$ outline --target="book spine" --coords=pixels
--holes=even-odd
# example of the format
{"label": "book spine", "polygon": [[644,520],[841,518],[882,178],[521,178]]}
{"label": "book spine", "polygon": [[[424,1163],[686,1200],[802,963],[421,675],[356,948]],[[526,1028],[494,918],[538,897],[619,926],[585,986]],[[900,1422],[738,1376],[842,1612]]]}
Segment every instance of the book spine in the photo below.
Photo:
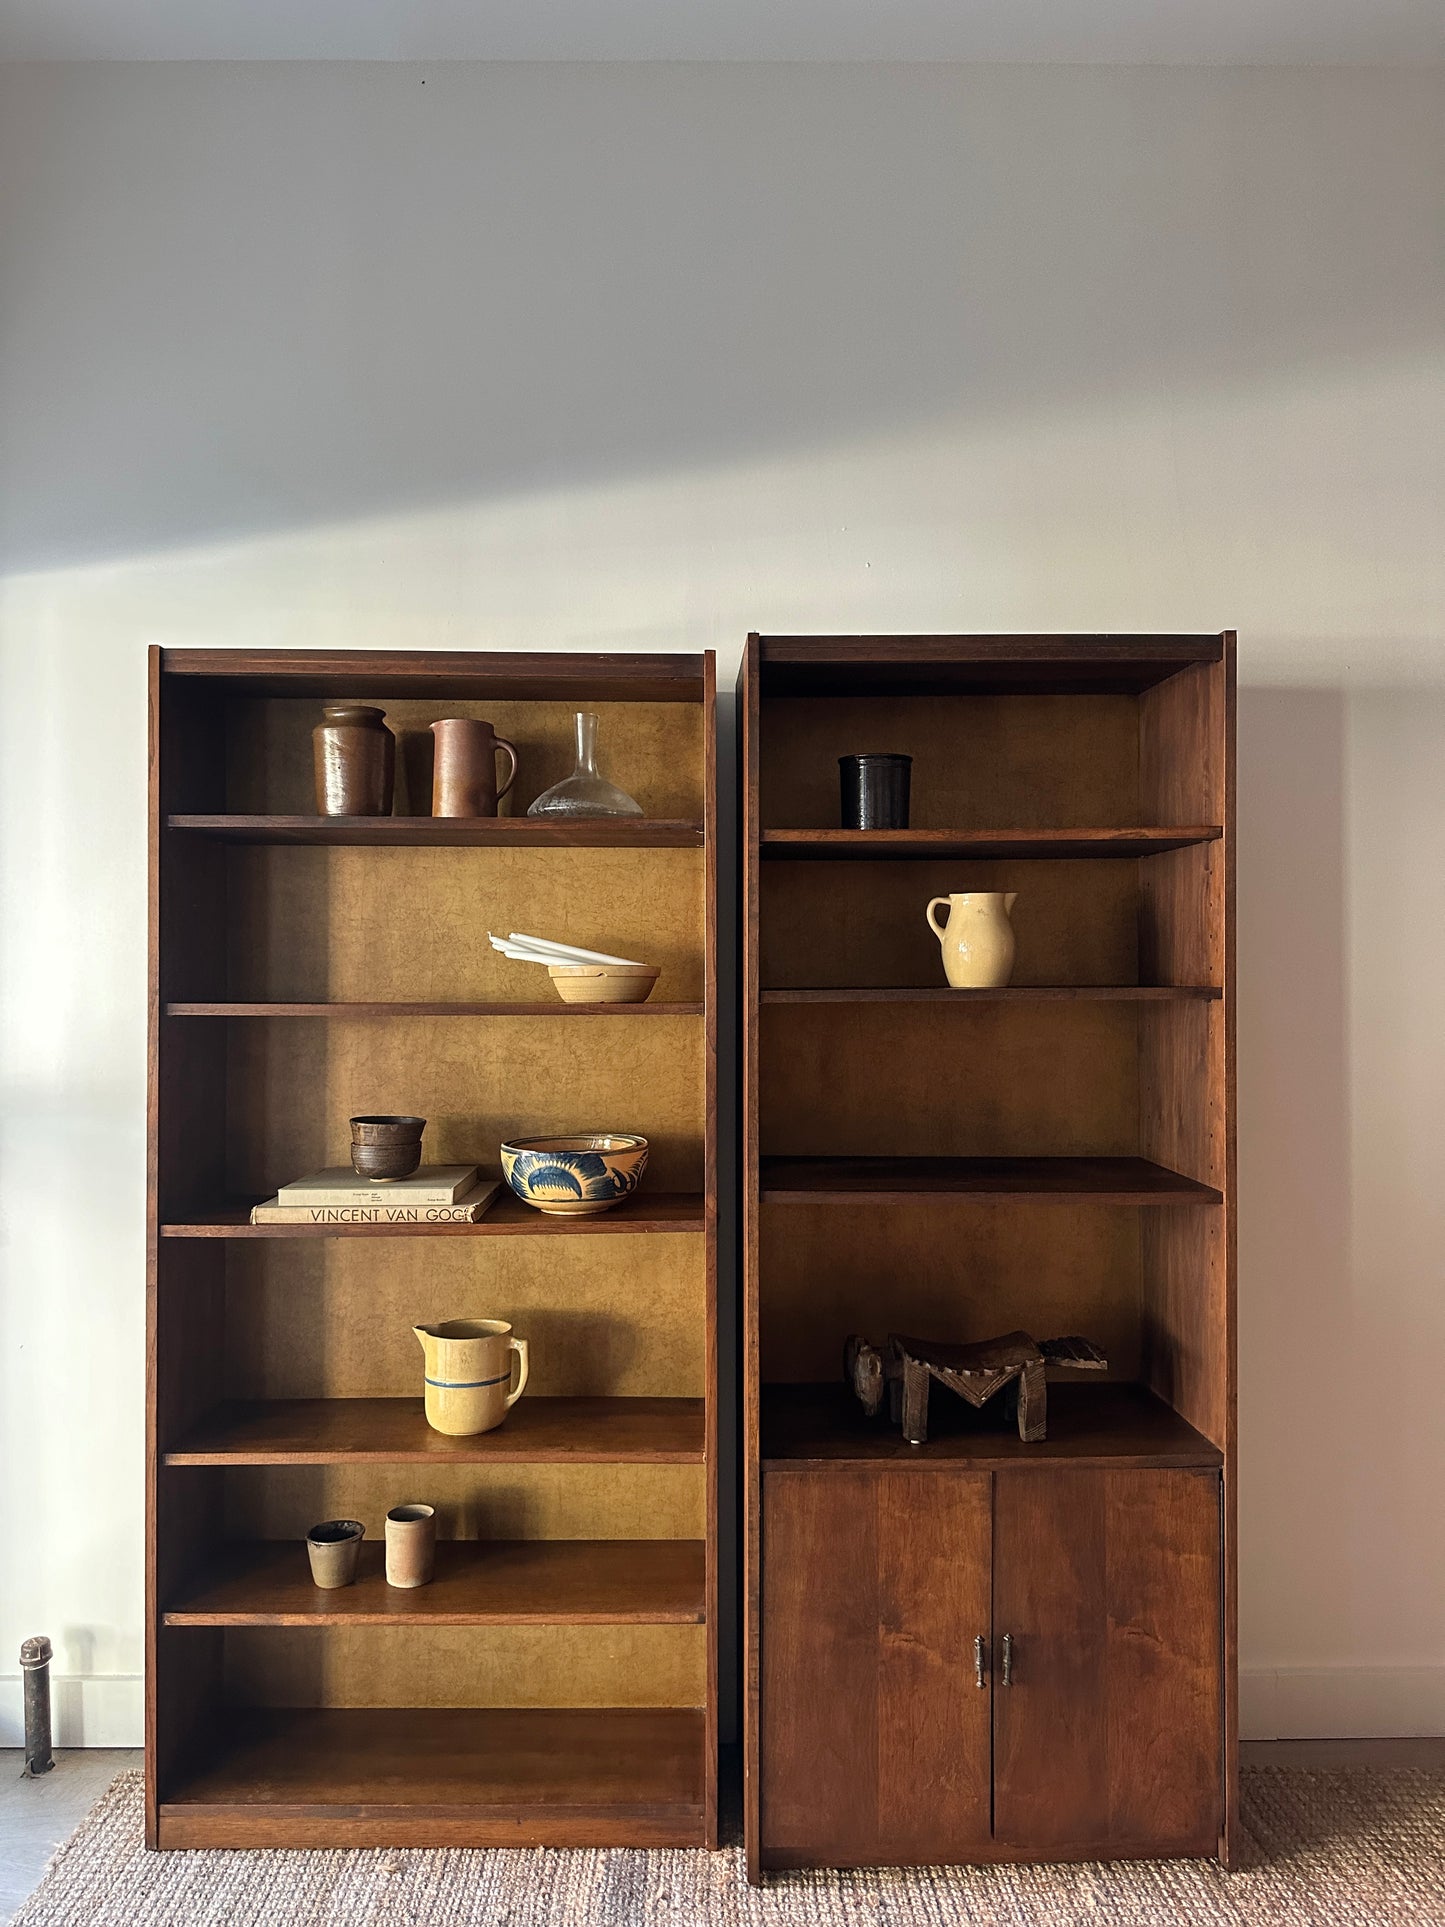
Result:
{"label": "book spine", "polygon": [[466,1203],[427,1205],[360,1205],[296,1207],[262,1203],[252,1207],[250,1220],[253,1225],[277,1224],[288,1225],[371,1225],[461,1223],[478,1221],[485,1213],[486,1205]]}

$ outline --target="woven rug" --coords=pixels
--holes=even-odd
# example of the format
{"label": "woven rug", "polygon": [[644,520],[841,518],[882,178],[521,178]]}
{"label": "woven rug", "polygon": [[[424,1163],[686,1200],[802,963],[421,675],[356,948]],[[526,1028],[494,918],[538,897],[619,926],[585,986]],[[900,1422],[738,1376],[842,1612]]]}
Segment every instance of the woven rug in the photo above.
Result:
{"label": "woven rug", "polygon": [[143,1852],[140,1774],[122,1774],[58,1854],[39,1889],[15,1916],[14,1927],[506,1927],[941,1927],[1337,1927],[1445,1927],[1445,1774],[1412,1769],[1332,1771],[1261,1768],[1244,1773],[1245,1867],[1228,1876],[1206,1861],[774,1875],[760,1891],[746,1886],[740,1850],[423,1850]]}

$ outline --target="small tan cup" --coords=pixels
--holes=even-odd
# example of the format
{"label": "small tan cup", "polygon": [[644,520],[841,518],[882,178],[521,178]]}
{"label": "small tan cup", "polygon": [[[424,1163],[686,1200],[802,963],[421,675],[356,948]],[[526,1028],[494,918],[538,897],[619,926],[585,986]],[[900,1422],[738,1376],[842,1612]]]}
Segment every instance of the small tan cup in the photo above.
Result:
{"label": "small tan cup", "polygon": [[[430,1428],[451,1436],[471,1436],[498,1427],[527,1384],[529,1365],[528,1342],[513,1335],[511,1324],[498,1320],[455,1320],[413,1328],[425,1354],[424,1412]],[[517,1359],[517,1380],[512,1384],[512,1357]]]}
{"label": "small tan cup", "polygon": [[409,1589],[431,1583],[434,1571],[436,1532],[435,1508],[424,1504],[405,1504],[392,1508],[387,1514],[385,1524],[385,1581],[391,1587]]}
{"label": "small tan cup", "polygon": [[307,1547],[314,1586],[323,1589],[336,1589],[350,1585],[355,1580],[364,1525],[359,1521],[338,1519],[323,1522],[311,1528],[307,1538]]}

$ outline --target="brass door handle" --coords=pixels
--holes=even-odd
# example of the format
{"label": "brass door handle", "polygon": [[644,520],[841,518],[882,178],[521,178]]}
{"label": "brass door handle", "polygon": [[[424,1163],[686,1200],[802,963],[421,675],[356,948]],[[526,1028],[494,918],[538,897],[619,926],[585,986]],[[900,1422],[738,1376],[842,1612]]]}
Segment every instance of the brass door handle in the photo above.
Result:
{"label": "brass door handle", "polygon": [[1001,1671],[1002,1683],[1005,1687],[1012,1685],[1011,1675],[1012,1667],[1012,1639],[1010,1634],[1004,1633],[1002,1640],[1002,1667]]}
{"label": "brass door handle", "polygon": [[985,1668],[985,1637],[981,1634],[975,1637],[974,1646],[975,1682],[977,1688],[982,1689],[986,1687]]}

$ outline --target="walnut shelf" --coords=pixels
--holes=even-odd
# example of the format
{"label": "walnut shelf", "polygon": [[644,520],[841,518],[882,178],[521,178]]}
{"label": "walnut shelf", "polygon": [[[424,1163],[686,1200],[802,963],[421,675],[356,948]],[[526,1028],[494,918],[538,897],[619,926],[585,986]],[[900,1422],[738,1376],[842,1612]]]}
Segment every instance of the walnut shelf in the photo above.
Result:
{"label": "walnut shelf", "polygon": [[521,1018],[584,1017],[695,1017],[705,1013],[702,1002],[672,1002],[567,1004],[555,997],[547,1001],[411,1002],[170,1002],[164,1006],[165,1017],[182,1018],[386,1020],[391,1018],[474,1017]]}
{"label": "walnut shelf", "polygon": [[766,829],[761,832],[761,854],[764,859],[814,860],[933,860],[944,858],[984,860],[1023,859],[1139,859],[1217,840],[1223,834],[1218,825],[1170,828],[980,829],[837,830],[833,829]]}
{"label": "walnut shelf", "polygon": [[930,1435],[924,1447],[911,1447],[884,1415],[868,1421],[855,1399],[839,1385],[769,1385],[763,1390],[761,1454],[763,1466],[887,1464],[981,1470],[1067,1464],[1073,1467],[1217,1468],[1223,1459],[1220,1450],[1159,1399],[1138,1385],[1108,1383],[1096,1386],[1051,1384],[1048,1394],[1048,1438],[1025,1444],[997,1411],[972,1413],[960,1403],[941,1398],[930,1400]]}
{"label": "walnut shelf", "polygon": [[529,1846],[684,1845],[694,1843],[706,1824],[705,1717],[701,1709],[326,1709],[233,1711],[216,1723],[199,1755],[179,1771],[158,1812],[158,1845],[177,1848],[205,1846]]}
{"label": "walnut shelf", "polygon": [[673,1234],[702,1233],[708,1229],[705,1194],[645,1192],[605,1213],[576,1217],[545,1214],[523,1203],[504,1188],[481,1221],[401,1224],[251,1224],[249,1203],[232,1203],[177,1216],[159,1226],[162,1238],[270,1239],[355,1237],[378,1238],[511,1236],[621,1236],[652,1233]]}
{"label": "walnut shelf", "polygon": [[1185,1000],[1217,1001],[1223,993],[1214,986],[1098,985],[1032,986],[1014,985],[1000,988],[960,988],[932,986],[784,988],[762,989],[758,997],[762,1006],[826,1004],[934,1004],[961,1008],[980,1003],[1024,1004],[1081,1002],[1158,1003]]}
{"label": "walnut shelf", "polygon": [[702,1462],[705,1455],[704,1400],[670,1398],[527,1397],[517,1404],[499,1429],[465,1438],[444,1435],[428,1427],[419,1398],[346,1398],[234,1402],[222,1405],[162,1454],[166,1466],[270,1466],[383,1464],[685,1464]]}
{"label": "walnut shelf", "polygon": [[227,1546],[168,1604],[163,1619],[171,1626],[303,1626],[337,1624],[412,1626],[699,1624],[705,1620],[705,1547],[701,1541],[439,1541],[433,1582],[406,1592],[385,1583],[383,1544],[369,1540],[362,1544],[358,1578],[352,1586],[323,1591],[312,1584],[304,1548],[294,1541],[267,1541]]}
{"label": "walnut shelf", "polygon": [[[712,653],[177,650],[150,651],[148,1196],[147,1201],[146,1840],[148,1847],[717,1844],[718,1634],[718,1030],[716,689]],[[494,1167],[507,1138],[608,1130],[646,1136],[652,1162],[636,1195],[593,1216],[544,1215],[501,1186],[481,1222],[250,1224],[258,1191],[346,1161],[353,1112],[425,1116],[424,1161]],[[415,1323],[485,1315],[510,1320],[531,1348],[531,1384],[493,1432],[455,1439],[426,1425]],[[393,816],[331,818],[315,813],[313,734],[325,702],[380,704],[396,742]],[[487,930],[527,929],[664,967],[652,999],[640,1004],[564,1004],[543,970],[521,971],[488,950]],[[517,751],[516,781],[499,818],[432,818],[433,722],[483,716]],[[603,766],[647,811],[641,818],[532,819],[527,806],[573,768],[576,711],[600,709]],[[402,1500],[435,1505],[440,1544],[434,1582],[410,1593],[387,1588],[381,1566],[385,1509]],[[332,1513],[361,1519],[367,1533],[358,1583],[334,1593],[312,1587],[300,1533]]]}
{"label": "walnut shelf", "polygon": [[338,817],[212,813],[170,813],[165,820],[166,829],[233,843],[257,845],[278,844],[315,846],[548,848],[700,848],[705,838],[701,822],[626,818],[565,821],[526,818]]}
{"label": "walnut shelf", "polygon": [[1220,1203],[1220,1191],[1141,1158],[1046,1158],[798,1158],[764,1157],[760,1162],[763,1203],[887,1203],[907,1199],[912,1205],[963,1198],[981,1204],[1034,1199],[1131,1205]]}

